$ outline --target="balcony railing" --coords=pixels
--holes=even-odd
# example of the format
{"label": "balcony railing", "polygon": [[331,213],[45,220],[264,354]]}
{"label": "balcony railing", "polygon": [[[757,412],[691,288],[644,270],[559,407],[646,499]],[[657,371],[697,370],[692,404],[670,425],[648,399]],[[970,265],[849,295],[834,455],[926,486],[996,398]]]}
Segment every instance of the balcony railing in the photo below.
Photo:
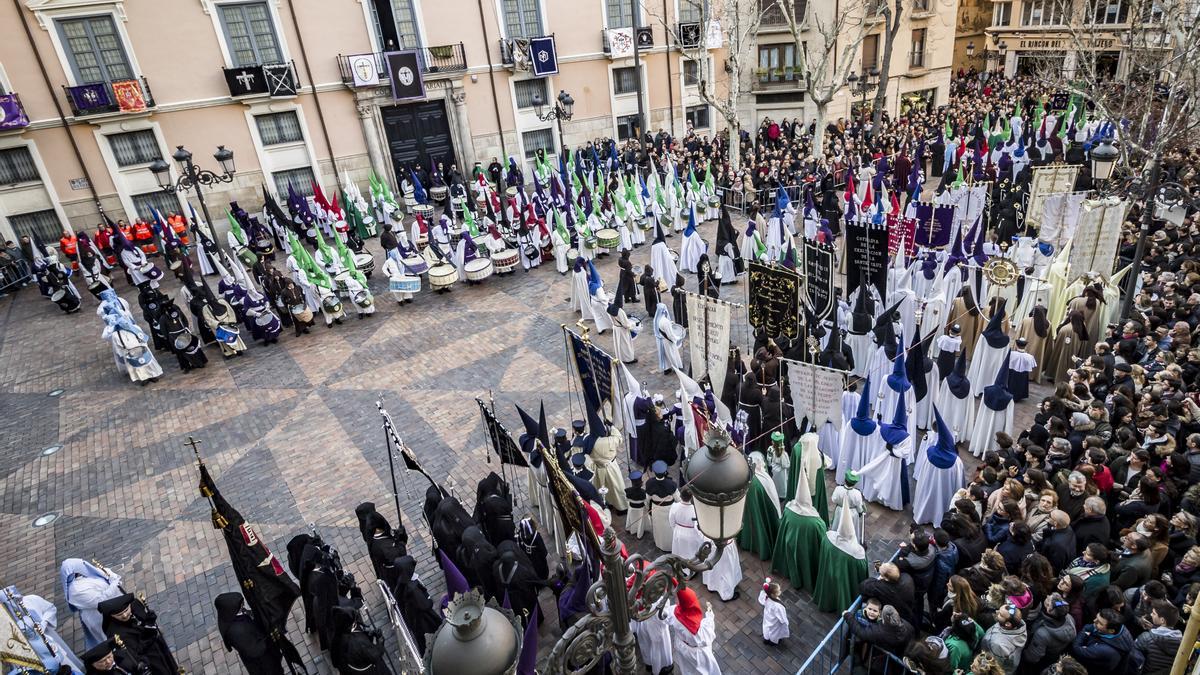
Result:
{"label": "balcony railing", "polygon": [[243,97],[263,95],[276,96],[295,96],[299,90],[299,78],[294,62],[273,64],[260,64],[222,69],[231,97]]}
{"label": "balcony railing", "polygon": [[91,83],[74,86],[64,86],[64,90],[73,115],[79,117],[119,112],[132,113],[142,112],[155,106],[152,93],[144,76],[133,79],[117,80],[107,82]]}
{"label": "balcony railing", "polygon": [[[463,72],[467,67],[464,46],[462,42],[454,44],[425,47],[416,49],[419,64],[424,77],[428,77]],[[351,68],[350,56],[338,55],[338,61],[340,74],[344,84],[353,85],[356,80]],[[388,67],[384,53],[377,52],[372,55],[377,75],[381,81],[386,80],[388,73]]]}
{"label": "balcony railing", "polygon": [[761,69],[756,69],[756,88],[761,89],[784,90],[794,89],[802,91],[806,90],[807,82],[804,74],[790,67],[785,68]]}
{"label": "balcony railing", "polygon": [[806,16],[807,6],[807,0],[759,0],[759,4],[762,15],[760,26],[764,28],[775,28],[787,26],[786,18],[780,3],[788,2],[793,13],[793,17],[797,24],[803,24]]}

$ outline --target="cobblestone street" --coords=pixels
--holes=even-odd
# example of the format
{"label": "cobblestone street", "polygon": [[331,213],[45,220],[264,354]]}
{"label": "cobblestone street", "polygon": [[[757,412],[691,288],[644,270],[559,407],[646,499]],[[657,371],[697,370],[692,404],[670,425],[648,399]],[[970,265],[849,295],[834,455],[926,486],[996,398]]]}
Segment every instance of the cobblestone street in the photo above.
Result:
{"label": "cobblestone street", "polygon": [[[240,358],[224,362],[210,346],[208,368],[184,374],[169,355],[158,354],[166,374],[160,381],[141,388],[116,369],[89,296],[81,312],[67,316],[31,288],[0,300],[0,547],[4,583],[57,603],[60,633],[80,652],[83,631],[63,603],[57,567],[65,557],[94,558],[120,573],[128,590],[144,591],[183,667],[194,673],[241,673],[235,654],[225,652],[217,630],[212,598],[237,586],[223,541],[210,524],[208,503],[197,492],[198,473],[185,438],[193,435],[223,494],[265,537],[282,560],[287,540],[311,526],[337,548],[365,591],[376,621],[386,620],[353,512],[358,503],[372,500],[386,517],[395,520],[387,458],[375,403],[381,397],[404,440],[431,474],[472,506],[476,482],[499,464],[485,460],[485,430],[473,398],[494,395],[498,415],[515,436],[522,430],[513,403],[533,411],[544,401],[551,426],[565,426],[580,413],[570,394],[560,325],[576,322],[568,308],[569,284],[550,264],[437,296],[423,290],[409,306],[393,304],[380,274],[370,281],[380,308],[376,315],[296,338],[287,328],[277,346],[253,346]],[[804,593],[785,591],[794,636],[778,649],[762,644],[757,590],[769,566],[746,553],[740,599],[725,604],[699,586],[701,600],[711,600],[717,616],[718,659],[728,673],[793,673],[837,617],[817,612]],[[424,487],[422,478],[399,476],[399,496],[419,574],[435,598],[445,589],[420,510]],[[909,515],[872,505],[866,527],[870,559],[886,559],[909,528]],[[653,338],[648,329],[635,343],[640,361],[632,369],[651,391],[673,398],[677,380],[657,372]],[[314,672],[333,673],[326,657],[304,632],[299,602],[289,628]],[[543,655],[559,633],[549,593],[542,594],[548,622],[541,630]],[[598,264],[610,294],[617,285],[616,256]],[[724,300],[744,301],[745,281],[721,289]],[[143,325],[135,294],[121,278],[118,287]],[[651,553],[650,536],[625,542],[634,550]],[[51,525],[34,529],[34,520],[47,512],[59,516]],[[1017,428],[1028,424],[1032,405],[1018,407]],[[633,252],[635,266],[648,261],[649,243]],[[518,514],[529,508],[522,474]],[[625,310],[646,320],[640,302],[627,304]],[[745,343],[744,311],[733,336]],[[714,239],[715,221],[702,227],[707,242]],[[607,333],[594,341],[611,352]],[[367,243],[381,264],[377,239]],[[678,249],[679,234],[667,241]]]}

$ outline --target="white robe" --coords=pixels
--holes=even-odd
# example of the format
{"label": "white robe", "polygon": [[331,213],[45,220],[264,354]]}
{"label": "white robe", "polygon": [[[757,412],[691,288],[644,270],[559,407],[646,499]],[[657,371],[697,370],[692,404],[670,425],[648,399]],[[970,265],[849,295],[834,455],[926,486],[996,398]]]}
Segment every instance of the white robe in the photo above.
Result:
{"label": "white robe", "polygon": [[698,529],[693,504],[678,501],[671,505],[668,516],[672,535],[671,553],[687,560],[691,560],[705,541],[705,537]]}
{"label": "white robe", "polygon": [[592,316],[591,318],[596,324],[597,333],[602,333],[612,328],[613,325],[612,318],[607,312],[607,308],[609,304],[609,298],[603,287],[599,287],[595,293],[589,296],[589,300]]}
{"label": "white robe", "polygon": [[969,394],[963,398],[956,397],[950,390],[946,381],[942,381],[938,388],[935,402],[947,426],[956,438],[964,438],[968,436],[975,418],[975,401]]}
{"label": "white robe", "polygon": [[722,284],[726,284],[735,283],[737,276],[734,255],[735,250],[733,242],[726,242],[724,249],[718,251],[717,262],[717,274]]}
{"label": "white robe", "polygon": [[[390,256],[385,259],[382,267],[382,271],[390,280],[411,279],[417,279],[419,283],[419,276],[415,277],[411,275],[406,274],[401,265],[397,262],[396,258]],[[394,300],[399,303],[412,298],[415,293],[391,290],[390,292]]]}
{"label": "white robe", "polygon": [[670,336],[682,334],[683,329],[674,322],[664,304],[660,303],[662,310],[657,313],[654,320],[654,327],[657,350],[659,369],[663,371],[670,369],[683,370],[683,365],[680,350],[682,343],[682,339],[677,340]]}
{"label": "white robe", "polygon": [[841,418],[844,422],[835,425],[831,420],[827,420],[818,431],[818,446],[823,454],[827,457],[830,468],[837,473],[843,473],[840,469],[842,429],[845,421],[851,419],[855,414],[858,401],[858,393],[847,390],[842,392],[841,401]]}
{"label": "white robe", "polygon": [[552,230],[550,235],[554,253],[556,270],[561,274],[566,274],[569,270],[569,266],[567,256],[567,252],[569,249],[569,243],[563,239],[557,230]]}
{"label": "white robe", "polygon": [[951,467],[945,469],[939,468],[930,463],[927,456],[928,448],[936,443],[937,436],[934,432],[926,435],[919,452],[914,473],[916,480],[916,487],[913,494],[913,522],[919,524],[931,523],[936,527],[940,527],[943,516],[952,505],[954,496],[957,490],[965,486],[965,472],[961,458],[956,459]]}
{"label": "white robe", "polygon": [[120,260],[127,270],[134,285],[139,286],[144,283],[149,282],[151,288],[158,288],[159,285],[158,281],[152,279],[141,269],[147,266],[148,262],[145,253],[136,247],[123,249],[120,254]]}
{"label": "white robe", "polygon": [[916,402],[914,393],[915,415],[913,421],[916,428],[923,430],[931,428],[933,421],[933,408],[940,379],[939,371],[935,361],[930,371],[924,375],[926,386],[925,397]]}
{"label": "white robe", "polygon": [[758,603],[763,606],[762,639],[777,643],[783,639],[790,637],[790,626],[786,608],[782,603],[767,596],[766,591],[762,590],[759,594]]}
{"label": "white robe", "polygon": [[673,662],[671,632],[666,616],[668,612],[664,611],[651,616],[643,621],[630,620],[630,627],[636,638],[642,661],[651,668],[652,673],[656,674],[671,666]]}
{"label": "white robe", "polygon": [[623,308],[617,308],[616,316],[609,315],[611,320],[614,349],[614,355],[621,361],[625,363],[634,363],[637,359],[634,347],[634,337],[633,333],[634,323],[625,312]]}
{"label": "white robe", "polygon": [[[102,338],[109,340],[113,349],[114,359],[118,368],[124,370],[132,382],[143,382],[162,377],[163,371],[147,342],[128,330],[112,327],[106,327]],[[123,355],[140,347],[149,355],[148,361],[142,365],[134,365],[125,360]]]}
{"label": "white robe", "polygon": [[1013,415],[1014,404],[1010,402],[1003,411],[993,411],[981,398],[971,429],[969,450],[977,457],[982,458],[986,451],[995,447],[995,433],[1002,431],[1011,434],[1014,422]]}
{"label": "white robe", "polygon": [[587,279],[587,274],[586,269],[572,273],[571,298],[570,296],[571,309],[581,313],[581,318],[586,321],[592,319],[591,313],[590,296]]}
{"label": "white robe", "polygon": [[668,285],[674,285],[678,273],[678,268],[674,260],[671,256],[670,250],[665,242],[660,242],[652,245],[650,262],[655,274],[655,278],[664,282]]}
{"label": "white robe", "polygon": [[724,551],[712,569],[702,573],[702,582],[710,592],[717,593],[723,601],[731,600],[737,589],[737,585],[741,582],[743,575],[738,546],[734,545],[725,546]]}
{"label": "white robe", "polygon": [[842,509],[845,505],[853,510],[852,519],[857,535],[858,542],[864,541],[863,537],[864,517],[866,510],[865,500],[861,491],[856,488],[851,488],[844,485],[840,485],[835,488],[830,500],[834,507],[830,520],[830,530],[836,530],[840,522]]}
{"label": "white robe", "polygon": [[679,268],[689,273],[696,273],[697,266],[700,258],[706,251],[706,246],[697,230],[693,231],[689,234],[685,234],[682,238],[680,246]]}
{"label": "white robe", "polygon": [[[903,510],[902,481],[908,480],[908,476],[902,472],[902,465],[911,459],[913,448],[912,435],[898,445],[894,445],[889,453],[884,444],[873,459],[859,471],[861,478],[863,496],[869,501],[874,501],[894,510]],[[883,444],[882,438],[876,432],[877,443]]]}
{"label": "white robe", "polygon": [[668,609],[668,624],[671,628],[674,663],[679,675],[720,675],[721,671],[713,652],[713,643],[716,636],[714,614],[710,611],[706,612],[697,633],[693,634],[677,620],[674,614],[674,607]]}
{"label": "white robe", "polygon": [[996,348],[989,345],[982,334],[977,341],[970,363],[967,374],[968,379],[971,383],[971,396],[978,396],[982,394],[985,387],[994,383],[997,374],[1009,349],[1008,344],[1001,348]]}

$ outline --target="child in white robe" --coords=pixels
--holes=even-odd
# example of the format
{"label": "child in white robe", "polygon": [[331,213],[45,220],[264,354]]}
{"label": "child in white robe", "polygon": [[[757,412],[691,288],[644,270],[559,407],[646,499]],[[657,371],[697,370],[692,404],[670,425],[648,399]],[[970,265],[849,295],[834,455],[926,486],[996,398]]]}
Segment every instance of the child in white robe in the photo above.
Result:
{"label": "child in white robe", "polygon": [[713,653],[713,642],[716,635],[714,615],[710,604],[702,611],[694,591],[684,585],[678,593],[678,604],[673,607],[667,618],[672,636],[673,660],[677,670],[682,675],[720,675],[721,671]]}
{"label": "child in white robe", "polygon": [[782,640],[790,636],[790,625],[786,607],[780,602],[781,589],[778,583],[767,577],[758,598],[759,604],[763,606],[762,634],[764,643],[778,646]]}

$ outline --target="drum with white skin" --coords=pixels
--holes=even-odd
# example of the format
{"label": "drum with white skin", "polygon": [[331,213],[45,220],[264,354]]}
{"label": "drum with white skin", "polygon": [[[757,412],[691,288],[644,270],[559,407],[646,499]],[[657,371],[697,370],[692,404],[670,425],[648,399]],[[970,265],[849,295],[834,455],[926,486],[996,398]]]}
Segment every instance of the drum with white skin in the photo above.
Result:
{"label": "drum with white skin", "polygon": [[436,291],[449,291],[457,279],[457,270],[453,265],[445,264],[437,264],[430,268],[428,274],[431,288]]}
{"label": "drum with white skin", "polygon": [[468,283],[478,283],[484,281],[493,274],[494,268],[492,261],[487,258],[477,258],[464,263],[464,269]]}

